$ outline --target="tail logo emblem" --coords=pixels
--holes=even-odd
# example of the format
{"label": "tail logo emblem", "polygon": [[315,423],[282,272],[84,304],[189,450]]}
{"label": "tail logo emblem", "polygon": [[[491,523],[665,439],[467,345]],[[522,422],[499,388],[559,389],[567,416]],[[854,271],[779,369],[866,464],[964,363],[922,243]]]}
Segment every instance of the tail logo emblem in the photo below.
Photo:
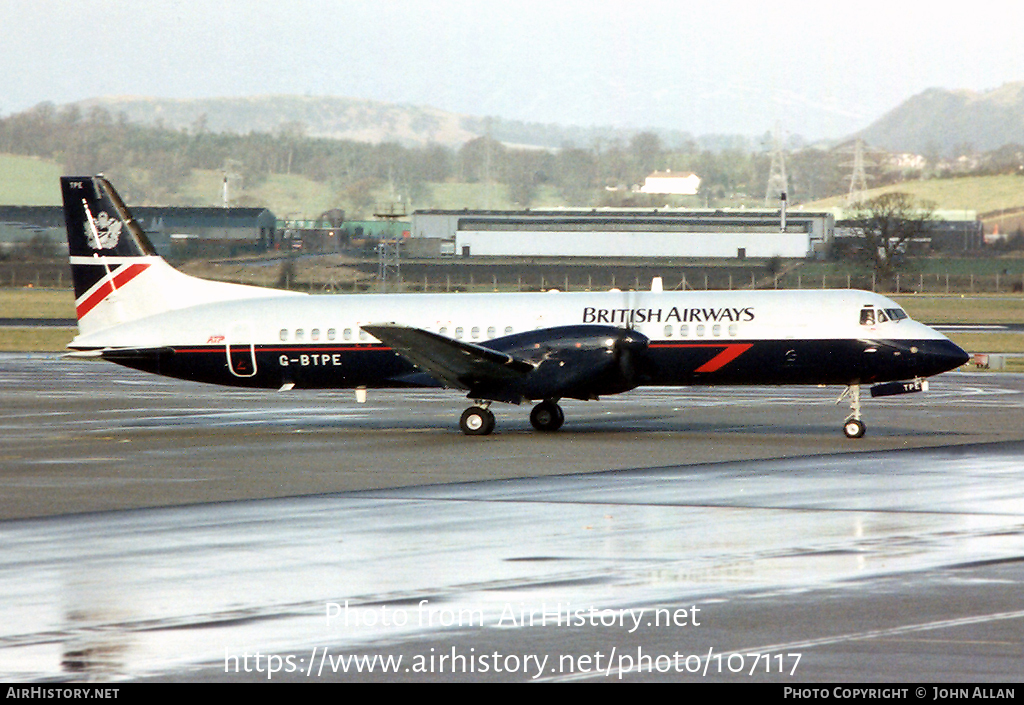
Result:
{"label": "tail logo emblem", "polygon": [[94,220],[90,214],[88,225],[85,230],[88,242],[92,248],[98,250],[114,248],[118,243],[123,223],[118,220],[111,218],[105,211],[101,211]]}

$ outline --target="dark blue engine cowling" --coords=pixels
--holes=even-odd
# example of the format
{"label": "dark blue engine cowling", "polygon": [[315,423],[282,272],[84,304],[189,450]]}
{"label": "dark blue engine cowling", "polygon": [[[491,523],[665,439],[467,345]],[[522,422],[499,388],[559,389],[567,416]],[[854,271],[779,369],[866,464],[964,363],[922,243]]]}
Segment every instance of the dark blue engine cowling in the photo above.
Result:
{"label": "dark blue engine cowling", "polygon": [[649,342],[648,338],[634,330],[607,326],[576,325],[530,331],[490,341],[485,346],[534,364],[534,370],[516,380],[495,384],[482,383],[470,391],[469,397],[518,402],[523,400],[569,398],[589,399],[630,390],[642,383],[645,352]]}

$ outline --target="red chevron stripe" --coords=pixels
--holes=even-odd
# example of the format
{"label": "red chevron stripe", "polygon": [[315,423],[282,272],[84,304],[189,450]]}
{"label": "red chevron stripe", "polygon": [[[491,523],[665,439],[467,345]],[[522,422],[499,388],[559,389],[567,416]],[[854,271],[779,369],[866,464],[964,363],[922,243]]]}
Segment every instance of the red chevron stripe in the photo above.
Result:
{"label": "red chevron stripe", "polygon": [[77,319],[81,319],[116,289],[121,287],[149,268],[150,264],[146,263],[135,263],[137,264],[123,265],[114,271],[111,278],[105,279],[99,288],[89,295],[86,299],[76,306]]}
{"label": "red chevron stripe", "polygon": [[651,344],[650,348],[725,348],[719,353],[694,371],[699,373],[715,372],[734,360],[751,348],[754,344],[746,343],[695,343],[677,344],[672,343],[668,344]]}

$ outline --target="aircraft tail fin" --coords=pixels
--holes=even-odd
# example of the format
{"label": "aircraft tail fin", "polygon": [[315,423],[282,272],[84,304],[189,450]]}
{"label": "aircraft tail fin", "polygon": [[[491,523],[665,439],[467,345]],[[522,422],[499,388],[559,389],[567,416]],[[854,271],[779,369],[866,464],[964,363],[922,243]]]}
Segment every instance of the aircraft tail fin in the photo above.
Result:
{"label": "aircraft tail fin", "polygon": [[112,185],[103,176],[85,177],[60,177],[79,330],[85,335],[154,314],[203,303],[267,296],[267,289],[199,279],[177,271],[161,258]]}
{"label": "aircraft tail fin", "polygon": [[104,177],[60,177],[70,254],[73,257],[143,257],[157,255],[156,251],[115,190]]}

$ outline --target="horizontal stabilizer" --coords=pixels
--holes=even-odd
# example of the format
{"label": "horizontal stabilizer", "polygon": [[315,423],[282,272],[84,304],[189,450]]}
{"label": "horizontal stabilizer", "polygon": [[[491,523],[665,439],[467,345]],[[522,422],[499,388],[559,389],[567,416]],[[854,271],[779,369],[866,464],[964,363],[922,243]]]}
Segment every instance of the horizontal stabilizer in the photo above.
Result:
{"label": "horizontal stabilizer", "polygon": [[136,359],[151,359],[158,356],[174,354],[174,349],[170,347],[150,348],[129,348],[101,348],[81,350],[77,350],[64,354],[64,357],[77,358],[99,358],[112,361],[126,361]]}

